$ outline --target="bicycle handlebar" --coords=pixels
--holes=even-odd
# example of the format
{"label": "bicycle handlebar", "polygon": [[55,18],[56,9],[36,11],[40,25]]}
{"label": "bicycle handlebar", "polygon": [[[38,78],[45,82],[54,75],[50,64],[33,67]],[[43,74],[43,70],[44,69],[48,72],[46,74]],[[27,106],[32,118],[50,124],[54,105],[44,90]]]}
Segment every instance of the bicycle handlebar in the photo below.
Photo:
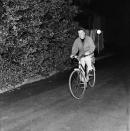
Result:
{"label": "bicycle handlebar", "polygon": [[[93,57],[94,53],[93,52],[91,53],[86,55],[82,55],[82,57],[84,57],[92,55]],[[70,58],[74,59],[72,58],[78,59],[78,56],[74,56]]]}

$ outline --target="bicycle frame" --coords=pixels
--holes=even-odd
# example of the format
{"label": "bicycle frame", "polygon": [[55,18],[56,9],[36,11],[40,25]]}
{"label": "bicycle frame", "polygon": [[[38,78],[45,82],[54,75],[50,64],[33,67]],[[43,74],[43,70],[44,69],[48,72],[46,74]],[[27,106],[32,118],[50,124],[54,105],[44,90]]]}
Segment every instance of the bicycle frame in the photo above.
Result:
{"label": "bicycle frame", "polygon": [[[83,66],[80,62],[79,60],[79,67],[78,68],[82,70],[86,76],[86,68],[84,67]],[[85,66],[87,66],[86,64]]]}

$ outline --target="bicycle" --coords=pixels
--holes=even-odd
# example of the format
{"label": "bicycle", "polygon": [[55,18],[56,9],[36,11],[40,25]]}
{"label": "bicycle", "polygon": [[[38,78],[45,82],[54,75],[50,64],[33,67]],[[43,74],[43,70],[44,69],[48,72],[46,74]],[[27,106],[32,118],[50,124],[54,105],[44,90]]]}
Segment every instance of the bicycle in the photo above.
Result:
{"label": "bicycle", "polygon": [[[90,87],[94,87],[95,85],[95,69],[94,65],[95,61],[94,54],[91,55],[92,61],[92,68],[93,68],[90,74],[90,72],[88,73],[86,73],[87,69],[85,69],[77,58],[77,56],[73,57],[78,60],[78,68],[74,68],[74,69],[70,75],[69,80],[69,86],[70,92],[73,97],[77,99],[79,99],[83,98],[85,92],[87,87],[88,87],[89,84]],[[77,87],[78,91],[76,89]],[[86,55],[85,56],[86,58]]]}

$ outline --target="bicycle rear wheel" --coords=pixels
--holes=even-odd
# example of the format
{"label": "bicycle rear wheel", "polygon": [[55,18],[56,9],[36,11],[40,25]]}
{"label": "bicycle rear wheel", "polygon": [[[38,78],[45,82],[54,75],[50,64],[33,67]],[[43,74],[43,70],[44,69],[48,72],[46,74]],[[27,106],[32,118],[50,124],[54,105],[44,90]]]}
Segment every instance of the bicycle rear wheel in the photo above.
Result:
{"label": "bicycle rear wheel", "polygon": [[95,85],[95,70],[94,69],[90,72],[92,73],[87,74],[89,75],[89,79],[88,83],[90,87],[94,87]]}
{"label": "bicycle rear wheel", "polygon": [[81,99],[84,95],[86,88],[85,76],[83,74],[81,70],[77,69],[78,70],[74,70],[71,74],[69,78],[69,88],[72,96],[77,99]]}

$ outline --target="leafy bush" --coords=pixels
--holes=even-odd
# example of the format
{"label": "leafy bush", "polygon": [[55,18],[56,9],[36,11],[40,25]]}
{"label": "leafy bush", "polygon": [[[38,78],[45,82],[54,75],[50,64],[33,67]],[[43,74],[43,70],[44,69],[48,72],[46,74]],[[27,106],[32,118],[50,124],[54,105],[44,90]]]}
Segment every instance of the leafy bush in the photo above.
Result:
{"label": "leafy bush", "polygon": [[[70,54],[71,47],[76,35],[76,31],[78,26],[79,25],[72,20],[78,12],[77,7],[73,6],[71,1],[61,0],[2,0],[3,7],[2,12],[1,19],[2,21],[0,25],[0,53],[4,61],[9,64],[7,73],[10,78],[6,79],[7,82],[11,81],[11,83],[15,83],[12,79],[15,79],[16,83],[22,79],[29,74],[33,75],[37,74],[41,74],[43,75],[48,74],[52,71],[61,67],[62,69],[66,66],[64,64]],[[3,74],[6,68],[3,68],[2,70]],[[18,80],[16,80],[14,75],[16,75]],[[20,71],[16,70],[19,69]]]}

